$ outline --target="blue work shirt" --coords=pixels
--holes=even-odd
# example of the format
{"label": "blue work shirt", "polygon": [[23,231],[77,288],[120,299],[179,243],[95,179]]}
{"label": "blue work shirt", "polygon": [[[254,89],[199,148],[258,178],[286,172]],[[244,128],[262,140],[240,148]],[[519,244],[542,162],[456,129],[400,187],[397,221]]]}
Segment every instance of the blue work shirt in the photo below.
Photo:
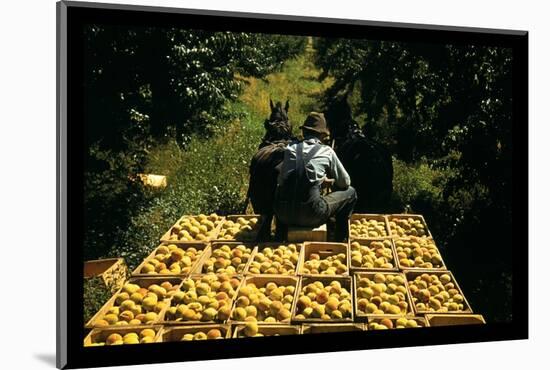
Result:
{"label": "blue work shirt", "polygon": [[[350,178],[347,172],[341,163],[333,149],[329,146],[325,145],[317,138],[310,138],[303,140],[303,150],[304,156],[312,149],[315,144],[322,144],[321,148],[307,164],[305,170],[307,177],[312,184],[321,185],[325,178],[335,179],[334,185],[338,188],[345,189],[350,186]],[[289,151],[288,163],[283,162],[281,170],[277,181],[280,186],[283,180],[288,172],[295,169],[296,161],[296,150],[300,141],[295,141],[287,145],[285,149]]]}

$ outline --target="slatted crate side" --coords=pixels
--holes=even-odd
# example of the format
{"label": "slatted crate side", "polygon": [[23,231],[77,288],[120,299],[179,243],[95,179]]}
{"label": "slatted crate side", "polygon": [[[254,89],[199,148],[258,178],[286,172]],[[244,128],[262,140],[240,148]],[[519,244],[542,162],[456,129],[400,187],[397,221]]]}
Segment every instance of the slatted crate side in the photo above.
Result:
{"label": "slatted crate side", "polygon": [[[358,214],[356,213],[351,215],[348,221],[348,231],[351,230],[351,224],[356,220],[360,220],[364,219],[380,221],[384,223],[386,233],[386,237],[391,237],[391,232],[389,226],[388,220],[385,215],[381,214]],[[354,239],[353,238],[350,233],[348,240],[349,239]],[[359,238],[362,239],[370,239],[370,237],[366,238]]]}
{"label": "slatted crate side", "polygon": [[[368,319],[367,323],[365,323],[365,326],[370,330],[376,330],[368,328],[368,324],[369,325],[374,322],[379,324],[381,319],[387,319],[391,320],[393,325],[393,329],[397,329],[396,326],[396,322],[399,318],[389,318],[381,315],[378,315],[374,316],[370,316]],[[416,321],[418,325],[418,327],[428,327],[430,326],[428,322],[425,317],[417,316],[404,316],[403,318]]]}
{"label": "slatted crate side", "polygon": [[[414,237],[403,237],[399,238],[394,238],[393,242],[394,242],[395,251],[397,257],[397,247],[398,249],[397,242],[400,240],[409,241],[407,242],[417,241],[414,239],[424,239],[421,242],[427,243],[432,242],[440,257],[442,262],[440,267],[436,267],[428,268],[403,266],[398,257],[398,266],[400,271],[421,269],[424,270],[436,270],[446,271],[447,268],[444,262],[443,257],[433,238],[429,237],[430,238]],[[422,248],[422,243],[421,246]]]}
{"label": "slatted crate side", "polygon": [[[243,281],[239,289],[251,283],[255,284],[259,288],[265,287],[269,282],[273,282],[279,286],[283,285],[286,286],[294,286],[295,290],[294,289],[293,299],[290,311],[292,316],[292,308],[297,298],[298,286],[300,280],[298,276],[284,275],[269,275],[265,274],[263,275],[253,275],[245,276]],[[238,296],[238,292],[233,302],[229,322],[233,324],[237,323],[243,323],[243,322],[232,319],[234,311],[236,308],[236,303]],[[273,323],[262,321],[257,322],[266,325],[280,325],[283,323],[281,321],[273,322]]]}
{"label": "slatted crate side", "polygon": [[84,277],[87,278],[101,276],[105,273],[109,272],[110,270],[114,268],[117,263],[124,263],[124,260],[121,258],[110,258],[106,259],[90,260],[84,263]]}
{"label": "slatted crate side", "polygon": [[432,238],[433,237],[427,224],[423,216],[419,214],[388,214],[390,215],[386,215],[387,223],[388,221],[388,226],[390,229],[390,236],[393,237],[401,237],[398,235],[396,235],[391,231],[390,222],[394,220],[395,219],[406,219],[410,218],[421,221],[427,234],[423,237],[428,237]]}
{"label": "slatted crate side", "polygon": [[[297,291],[292,307],[291,314],[292,312],[291,323],[295,324],[318,323],[343,323],[354,322],[354,308],[353,279],[349,276],[312,275],[302,275],[300,278],[296,291]],[[301,295],[302,288],[315,281],[321,281],[324,286],[328,285],[333,281],[338,281],[342,287],[347,290],[350,295],[350,301],[352,308],[350,314],[350,318],[324,320],[317,318],[296,319],[297,311],[297,302]]]}
{"label": "slatted crate side", "polygon": [[362,323],[342,323],[338,324],[302,324],[302,334],[315,334],[330,333],[341,332],[362,331],[366,331],[367,327]]}
{"label": "slatted crate side", "polygon": [[215,226],[213,230],[212,236],[207,238],[203,240],[189,240],[191,241],[171,240],[170,238],[172,229],[182,221],[187,218],[191,217],[195,218],[199,215],[184,215],[177,220],[168,230],[168,231],[163,234],[160,240],[161,243],[186,244],[190,243],[203,242],[209,242],[215,240],[217,237],[225,220],[225,216],[218,216],[219,220],[215,222]]}
{"label": "slatted crate side", "polygon": [[[190,242],[183,244],[174,243],[170,242],[165,242],[167,243],[162,243],[153,250],[141,263],[132,273],[132,277],[149,277],[154,276],[169,277],[174,276],[181,277],[185,277],[191,274],[195,271],[196,264],[198,264],[202,258],[204,253],[209,247],[210,244],[207,242]],[[192,247],[203,252],[196,260],[192,262],[191,268],[188,273],[176,274],[162,274],[156,273],[154,274],[141,272],[144,266],[152,260],[156,256],[157,252],[161,246],[167,246],[172,244],[176,245],[181,249],[186,250]]]}
{"label": "slatted crate side", "polygon": [[[381,272],[395,272],[399,271],[397,258],[396,249],[393,238],[389,237],[382,238],[362,239],[354,239],[349,241],[349,249],[350,257],[349,255],[350,265],[350,270],[352,273],[357,272],[366,272],[370,271]],[[365,267],[356,267],[352,266],[351,259],[351,254],[352,252],[351,245],[353,242],[357,242],[361,245],[367,245],[373,242],[380,241],[384,241],[389,240],[391,244],[390,248],[392,252],[392,257],[393,259],[392,264],[395,266],[392,268],[379,268],[375,267],[371,268]]]}
{"label": "slatted crate side", "polygon": [[[355,272],[354,275],[354,286],[355,288],[353,293],[354,303],[354,308],[355,316],[357,320],[368,320],[369,317],[380,316],[384,317],[391,318],[407,317],[414,316],[414,310],[412,306],[412,298],[408,289],[407,284],[406,277],[403,273],[399,272]],[[357,293],[358,282],[360,279],[365,277],[373,280],[374,276],[379,273],[386,275],[401,276],[404,280],[404,284],[406,291],[405,297],[408,306],[406,314],[379,314],[361,313],[358,309],[357,303],[359,299]]]}
{"label": "slatted crate side", "polygon": [[[299,275],[314,275],[322,277],[327,276],[349,276],[350,266],[350,260],[349,245],[345,243],[321,242],[304,242],[304,251],[302,254],[302,258],[298,272]],[[309,260],[310,255],[314,253],[319,254],[321,259],[325,258],[342,253],[344,253],[346,257],[345,265],[347,269],[347,271],[341,274],[332,275],[326,274],[312,274],[303,272],[305,262]]]}
{"label": "slatted crate side", "polygon": [[202,325],[190,325],[168,326],[163,326],[160,335],[159,342],[168,342],[181,341],[181,338],[186,334],[195,334],[200,331],[201,331],[207,334],[209,330],[214,329],[220,330],[223,339],[231,338],[232,333],[231,330],[231,326],[226,324],[206,324]]}
{"label": "slatted crate side", "polygon": [[100,277],[104,283],[112,292],[118,290],[129,276],[128,269],[123,258],[110,258],[108,259],[91,260],[84,262],[84,278]]}
{"label": "slatted crate side", "polygon": [[478,325],[487,324],[483,316],[478,314],[426,314],[426,319],[430,326],[443,326],[466,325]]}
{"label": "slatted crate side", "polygon": [[[207,321],[193,320],[171,320],[166,317],[168,310],[174,302],[173,303],[171,298],[166,308],[163,313],[158,322],[165,326],[184,325],[193,325],[216,324],[226,324],[228,320],[211,320]],[[235,290],[233,297],[230,297],[229,306],[233,308],[234,301],[238,295],[238,292],[243,283],[244,279],[244,275],[226,275],[231,279],[235,279],[239,280],[239,284]],[[207,276],[214,276],[218,277],[218,281],[220,275],[214,274],[192,274],[184,280],[180,286],[180,291],[185,291],[181,289],[185,280],[190,279],[194,280],[195,284],[200,281],[202,277]]]}
{"label": "slatted crate side", "polygon": [[[178,286],[182,284],[183,279],[178,277],[138,277],[134,278],[130,278],[125,284],[136,284],[143,288],[148,288],[150,285],[155,284],[159,285],[164,282],[167,281],[174,285]],[[122,286],[102,307],[85,325],[85,328],[91,328],[95,327],[96,322],[104,316],[108,310],[115,306],[116,297],[123,291],[124,286]],[[162,311],[157,314],[157,320],[152,324],[157,324],[164,315],[167,308],[166,306]],[[169,305],[170,297],[165,297],[162,301]],[[120,327],[117,325],[111,325],[108,327]]]}
{"label": "slatted crate side", "polygon": [[247,271],[249,266],[253,259],[257,249],[257,243],[251,243],[235,241],[219,241],[210,243],[210,248],[203,253],[203,255],[198,264],[195,265],[192,274],[207,274],[207,272],[203,271],[204,265],[207,260],[209,260],[215,250],[218,249],[224,245],[228,245],[232,249],[239,245],[243,245],[246,247],[251,249],[250,256],[244,267],[243,266],[242,271],[236,271],[235,275],[243,275]]}
{"label": "slatted crate side", "polygon": [[[265,220],[265,218],[260,215],[253,214],[251,215],[229,215],[225,217],[224,221],[220,227],[217,238],[211,241],[218,242],[230,242],[235,241],[248,242],[252,242],[256,240],[259,231],[262,225]],[[227,223],[227,221],[237,222],[237,219],[241,217],[245,219],[245,220],[249,220],[253,218],[258,218],[257,222],[253,228],[253,232],[248,236],[244,238],[230,239],[222,239],[222,235],[224,231],[224,227]]]}
{"label": "slatted crate side", "polygon": [[[114,333],[118,333],[122,336],[129,333],[136,333],[139,335],[140,332],[145,329],[153,329],[156,334],[153,340],[153,344],[160,341],[160,334],[163,326],[157,325],[142,325],[138,326],[132,325],[126,325],[122,326],[99,328],[95,328],[91,330],[85,338],[83,342],[84,346],[91,346],[93,343],[104,342],[106,338],[110,335]],[[97,340],[101,338],[104,340]]]}
{"label": "slatted crate side", "polygon": [[[301,326],[297,325],[283,325],[279,324],[267,325],[264,323],[260,323],[258,326],[258,332],[266,336],[282,335],[280,336],[289,335],[298,335],[302,334],[301,330]],[[243,324],[233,324],[232,327],[233,334],[232,338],[243,338],[247,337],[243,332],[245,325]]]}
{"label": "slatted crate side", "polygon": [[[303,243],[281,242],[282,243],[276,242],[267,242],[263,243],[258,243],[256,250],[253,257],[247,267],[244,273],[246,275],[265,275],[264,273],[256,274],[249,271],[253,262],[258,254],[262,253],[265,248],[270,247],[274,250],[278,247],[282,245],[287,246],[291,244],[295,244],[297,248],[298,254],[298,259],[295,267],[293,273],[284,275],[287,276],[294,276],[298,275],[298,272],[304,249],[303,247]],[[268,274],[271,275],[282,275],[280,274]]]}
{"label": "slatted crate side", "polygon": [[464,304],[464,310],[460,311],[437,312],[433,311],[423,310],[418,310],[414,304],[414,311],[417,315],[434,314],[460,313],[464,313],[468,314],[473,313],[473,311],[467,299],[454,276],[451,271],[447,270],[445,271],[423,270],[406,270],[402,273],[404,273],[407,278],[407,287],[408,293],[411,297],[412,301],[412,294],[410,289],[409,282],[413,280],[417,277],[425,273],[429,275],[437,275],[439,279],[439,277],[444,274],[448,274],[451,278],[451,282],[454,284],[455,288],[464,299],[463,306]]}
{"label": "slatted crate side", "polygon": [[287,239],[291,242],[298,242],[303,243],[304,241],[308,241],[327,242],[327,224],[323,224],[317,227],[298,227],[294,226],[288,228]]}

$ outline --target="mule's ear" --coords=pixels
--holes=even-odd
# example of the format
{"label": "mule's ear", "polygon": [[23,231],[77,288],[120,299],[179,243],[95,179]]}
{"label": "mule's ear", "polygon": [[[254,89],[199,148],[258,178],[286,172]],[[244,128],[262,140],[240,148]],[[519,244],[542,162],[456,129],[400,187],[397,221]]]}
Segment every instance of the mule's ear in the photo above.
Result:
{"label": "mule's ear", "polygon": [[273,112],[274,109],[274,105],[272,100],[270,97],[270,107]]}
{"label": "mule's ear", "polygon": [[288,112],[289,106],[289,100],[288,98],[285,104],[285,111]]}

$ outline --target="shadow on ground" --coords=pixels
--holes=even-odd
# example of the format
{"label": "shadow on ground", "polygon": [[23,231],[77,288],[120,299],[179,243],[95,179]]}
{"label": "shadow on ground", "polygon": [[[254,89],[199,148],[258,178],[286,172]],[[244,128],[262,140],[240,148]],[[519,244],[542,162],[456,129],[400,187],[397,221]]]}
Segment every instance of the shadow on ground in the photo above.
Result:
{"label": "shadow on ground", "polygon": [[34,354],[34,357],[44,363],[53,367],[57,366],[56,365],[56,355],[54,354]]}

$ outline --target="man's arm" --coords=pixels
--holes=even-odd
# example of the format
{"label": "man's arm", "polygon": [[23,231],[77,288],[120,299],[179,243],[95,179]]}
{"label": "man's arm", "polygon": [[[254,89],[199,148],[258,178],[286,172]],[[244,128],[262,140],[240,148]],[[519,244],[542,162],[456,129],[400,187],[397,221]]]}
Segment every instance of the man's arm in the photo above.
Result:
{"label": "man's arm", "polygon": [[335,183],[336,188],[345,189],[349,187],[351,182],[349,175],[333,150],[331,148],[331,158],[330,165],[331,177],[335,180],[334,185]]}

